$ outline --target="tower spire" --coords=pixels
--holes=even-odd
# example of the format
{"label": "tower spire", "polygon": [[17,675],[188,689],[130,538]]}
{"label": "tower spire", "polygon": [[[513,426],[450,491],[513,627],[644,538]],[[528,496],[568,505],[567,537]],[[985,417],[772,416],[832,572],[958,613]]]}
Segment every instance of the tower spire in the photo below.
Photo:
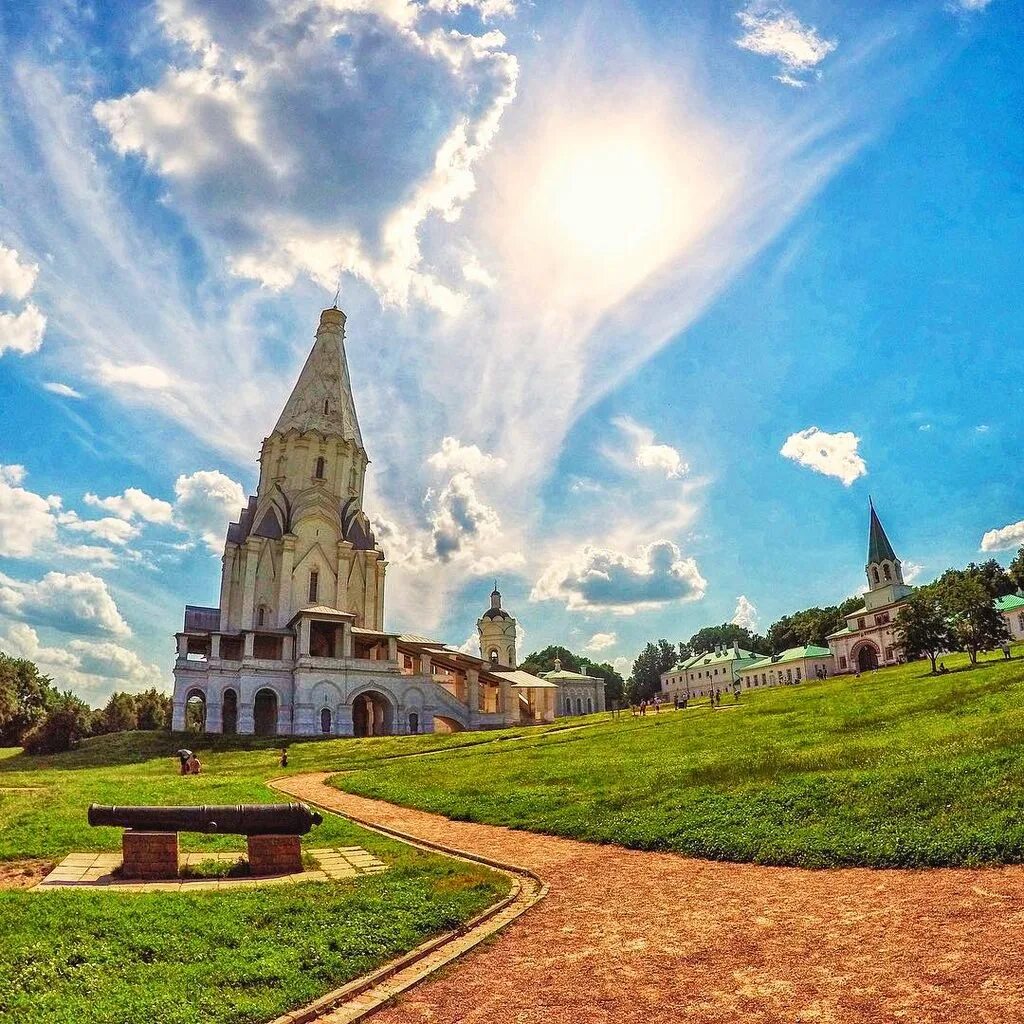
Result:
{"label": "tower spire", "polygon": [[884,561],[896,562],[897,558],[873,505],[873,502],[869,496],[870,523],[869,530],[868,565],[880,563]]}

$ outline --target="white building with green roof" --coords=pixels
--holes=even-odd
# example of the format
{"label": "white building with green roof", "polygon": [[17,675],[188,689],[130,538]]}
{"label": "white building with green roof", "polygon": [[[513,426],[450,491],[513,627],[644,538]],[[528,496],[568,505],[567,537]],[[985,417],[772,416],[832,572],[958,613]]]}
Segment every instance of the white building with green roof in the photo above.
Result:
{"label": "white building with green roof", "polygon": [[749,665],[764,658],[764,654],[742,649],[735,642],[732,646],[720,645],[713,651],[703,652],[684,661],[661,675],[661,697],[666,700],[689,699],[712,695],[716,691],[728,693],[733,691],[734,684],[739,685],[739,672]]}
{"label": "white building with green roof", "polygon": [[592,676],[563,669],[560,658],[556,658],[554,670],[540,674],[540,678],[549,683],[557,685],[557,698],[559,705],[556,713],[561,716],[573,716],[601,712],[606,709],[603,678]]}
{"label": "white building with green roof", "polygon": [[996,608],[1002,615],[1012,636],[1015,641],[1024,641],[1024,597],[1020,594],[1014,594],[997,599],[995,603]]}
{"label": "white building with green roof", "polygon": [[793,685],[803,681],[833,674],[835,670],[835,663],[831,652],[828,648],[814,645],[807,645],[788,649],[777,655],[762,659],[741,669],[739,674],[742,689],[747,689],[783,685]]}

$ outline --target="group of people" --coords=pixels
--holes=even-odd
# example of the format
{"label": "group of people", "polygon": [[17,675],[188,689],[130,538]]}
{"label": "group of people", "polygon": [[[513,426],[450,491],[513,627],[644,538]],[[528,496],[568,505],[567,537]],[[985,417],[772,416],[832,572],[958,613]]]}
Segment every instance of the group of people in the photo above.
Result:
{"label": "group of people", "polygon": [[[638,704],[631,704],[631,712],[634,717],[644,717],[650,709],[656,714],[660,712],[662,705],[662,698],[656,694],[651,700],[643,700]],[[722,702],[723,690],[715,689],[708,694],[709,704],[712,708],[720,706]],[[690,697],[676,694],[672,703],[673,710],[683,710],[687,708]],[[733,703],[738,703],[740,699],[740,692],[739,681],[734,681],[732,688]],[[610,711],[613,718],[618,716],[618,704],[613,702]]]}

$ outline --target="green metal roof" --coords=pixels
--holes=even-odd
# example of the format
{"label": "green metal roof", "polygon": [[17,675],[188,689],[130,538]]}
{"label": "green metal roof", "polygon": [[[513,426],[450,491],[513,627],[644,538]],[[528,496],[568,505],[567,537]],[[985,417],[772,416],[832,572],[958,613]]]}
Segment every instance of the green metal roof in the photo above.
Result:
{"label": "green metal roof", "polygon": [[1024,609],[1024,597],[1018,594],[1014,594],[1000,598],[995,601],[996,610],[1003,613],[1020,610]]}
{"label": "green metal roof", "polygon": [[854,632],[849,626],[845,626],[840,629],[828,635],[827,639],[830,639],[850,634]]}
{"label": "green metal roof", "polygon": [[893,562],[897,560],[896,556],[873,506],[869,498],[870,512],[870,518],[868,564],[877,563],[888,560]]}
{"label": "green metal roof", "polygon": [[742,670],[772,668],[778,665],[809,659],[818,659],[831,656],[831,651],[827,648],[814,645],[807,645],[789,649],[776,656],[762,659],[746,667]]}

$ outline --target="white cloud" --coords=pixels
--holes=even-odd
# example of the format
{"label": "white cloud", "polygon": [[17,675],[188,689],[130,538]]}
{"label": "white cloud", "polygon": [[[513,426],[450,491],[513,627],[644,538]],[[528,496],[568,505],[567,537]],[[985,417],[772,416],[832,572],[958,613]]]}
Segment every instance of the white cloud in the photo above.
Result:
{"label": "white cloud", "polygon": [[739,47],[766,57],[775,58],[785,71],[777,77],[786,84],[794,85],[797,80],[794,74],[810,71],[822,63],[837,47],[836,40],[823,38],[815,28],[805,25],[791,12],[783,6],[754,2],[736,15],[745,31],[736,42]]}
{"label": "white cloud", "polygon": [[0,313],[0,356],[9,351],[28,354],[36,352],[41,347],[47,321],[45,316],[34,304],[29,303],[18,313],[4,312]]}
{"label": "white cloud", "polygon": [[0,613],[35,626],[49,626],[70,634],[127,637],[131,631],[118,609],[104,581],[90,572],[66,573],[50,571],[37,581],[18,581],[0,574]]}
{"label": "white cloud", "polygon": [[29,558],[42,547],[54,541],[57,534],[53,503],[47,498],[21,487],[26,475],[24,467],[19,465],[0,466],[0,556],[19,558]]}
{"label": "white cloud", "polygon": [[505,468],[506,464],[504,459],[482,451],[476,444],[466,445],[454,437],[446,436],[442,440],[439,450],[430,455],[426,461],[431,468],[444,472],[458,473],[463,472],[476,476],[482,475]]}
{"label": "white cloud", "polygon": [[920,575],[926,566],[922,564],[911,561],[902,561],[901,565],[904,581],[908,584],[913,583]]}
{"label": "white cloud", "polygon": [[58,521],[63,528],[71,532],[84,533],[98,540],[117,546],[124,546],[130,540],[135,538],[141,532],[138,527],[120,518],[108,517],[96,520],[81,520],[74,511],[58,515]]}
{"label": "white cloud", "polygon": [[457,650],[465,654],[477,657],[481,655],[480,649],[479,634],[475,631],[468,636],[464,642],[456,647]]}
{"label": "white cloud", "polygon": [[92,493],[85,493],[83,501],[88,505],[106,510],[121,519],[126,521],[136,517],[151,523],[165,524],[171,522],[173,510],[171,503],[150,496],[140,489],[129,486],[122,494],[100,498]]}
{"label": "white cloud", "polygon": [[173,387],[174,379],[164,369],[151,364],[117,364],[110,362],[101,362],[97,368],[97,375],[100,382],[105,385],[118,386],[148,390],[165,390]]}
{"label": "white cloud", "polygon": [[979,434],[984,434],[989,432],[991,428],[988,424],[978,424],[975,428],[975,432]]}
{"label": "white cloud", "polygon": [[179,476],[175,483],[176,498],[173,510],[174,523],[187,532],[202,539],[212,553],[219,553],[223,546],[227,525],[236,519],[245,504],[245,494],[240,484],[218,471],[205,470]]}
{"label": "white cloud", "polygon": [[23,301],[32,290],[39,270],[38,264],[22,262],[17,251],[0,243],[0,296],[10,297],[17,301]]}
{"label": "white cloud", "polygon": [[430,10],[451,14],[458,14],[464,9],[475,9],[484,22],[497,18],[509,18],[514,16],[516,12],[516,0],[429,0],[427,5]]}
{"label": "white cloud", "polygon": [[611,632],[597,632],[591,636],[584,646],[584,650],[595,653],[606,650],[614,646],[618,641],[617,633]]}
{"label": "white cloud", "polygon": [[431,527],[434,553],[439,561],[446,562],[461,554],[470,554],[483,544],[496,539],[500,532],[500,519],[496,511],[479,498],[473,478],[467,472],[457,472],[436,495],[429,491],[427,502],[431,510],[429,516]]}
{"label": "white cloud", "polygon": [[839,432],[831,434],[821,430],[816,426],[812,426],[789,436],[780,451],[781,455],[825,475],[837,478],[846,486],[850,486],[856,479],[867,474],[867,466],[857,450],[861,438],[851,432]]}
{"label": "white cloud", "polygon": [[1017,522],[998,528],[986,531],[981,539],[980,550],[988,552],[1013,550],[1024,543],[1024,519]]}
{"label": "white cloud", "polygon": [[530,601],[562,600],[569,611],[610,611],[616,614],[633,614],[639,610],[656,607],[677,601],[695,601],[703,598],[707,585],[692,557],[684,557],[676,544],[667,540],[660,540],[639,548],[636,555],[586,545],[568,558],[558,560],[541,575],[530,594]]}
{"label": "white cloud", "polygon": [[955,8],[965,11],[972,12],[980,11],[986,9],[993,0],[951,0]]}
{"label": "white cloud", "polygon": [[[233,272],[281,290],[302,273],[333,289],[340,268],[370,283],[386,302],[402,304],[415,297],[449,313],[461,309],[462,297],[423,264],[418,233],[428,216],[454,222],[476,187],[474,167],[490,146],[504,109],[514,96],[518,68],[499,31],[474,35],[448,28],[419,28],[423,8],[410,2],[352,3],[312,0],[298,4],[212,5],[195,0],[164,0],[159,6],[162,29],[190,51],[153,86],[94,106],[95,116],[120,154],[138,154],[166,180],[172,200],[225,248]],[[479,0],[469,5],[452,0],[433,7],[451,15],[470,5],[486,18],[512,13],[512,5],[502,0]]]}
{"label": "white cloud", "polygon": [[759,620],[757,608],[745,595],[740,595],[737,599],[737,603],[731,620],[732,624],[745,628],[751,631],[756,631],[759,626]]}
{"label": "white cloud", "polygon": [[655,443],[655,432],[649,428],[645,427],[628,417],[619,417],[612,422],[631,443],[633,464],[643,470],[650,470],[664,475],[666,479],[680,478],[688,472],[689,466],[682,458],[678,450],[669,445]]}
{"label": "white cloud", "polygon": [[0,637],[0,649],[14,657],[30,659],[61,688],[70,688],[96,701],[114,690],[141,690],[153,686],[163,688],[165,680],[158,667],[146,663],[135,653],[114,642],[73,639],[64,647],[47,647],[42,644],[35,629],[24,623],[11,623]]}
{"label": "white cloud", "polygon": [[80,399],[84,396],[72,387],[62,382],[44,382],[42,386],[47,391],[62,397],[76,399]]}

